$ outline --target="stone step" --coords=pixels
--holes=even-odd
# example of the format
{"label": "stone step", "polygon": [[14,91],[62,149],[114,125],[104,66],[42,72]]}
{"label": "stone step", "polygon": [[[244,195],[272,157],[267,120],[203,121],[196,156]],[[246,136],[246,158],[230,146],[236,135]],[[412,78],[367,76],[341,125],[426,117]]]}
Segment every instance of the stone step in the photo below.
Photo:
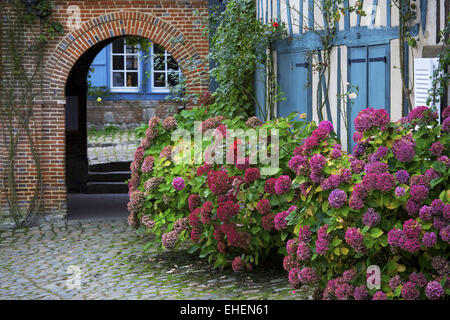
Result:
{"label": "stone step", "polygon": [[90,173],[97,172],[117,172],[129,171],[131,162],[129,161],[125,161],[121,162],[113,162],[97,164],[93,165],[89,165],[89,171]]}
{"label": "stone step", "polygon": [[128,193],[128,187],[126,183],[122,182],[88,182],[87,185],[87,192],[85,193],[91,194],[122,193]]}
{"label": "stone step", "polygon": [[89,172],[88,175],[88,182],[124,182],[130,179],[131,177],[131,171],[116,171],[112,172]]}

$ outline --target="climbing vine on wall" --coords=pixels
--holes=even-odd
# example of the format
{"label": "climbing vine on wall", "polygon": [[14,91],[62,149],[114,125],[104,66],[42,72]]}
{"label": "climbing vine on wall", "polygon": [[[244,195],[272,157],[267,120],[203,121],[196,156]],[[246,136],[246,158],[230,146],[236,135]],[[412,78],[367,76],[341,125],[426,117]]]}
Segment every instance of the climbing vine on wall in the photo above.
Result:
{"label": "climbing vine on wall", "polygon": [[[41,208],[41,198],[43,190],[40,150],[36,125],[34,102],[39,99],[42,88],[42,71],[43,55],[47,42],[63,31],[62,25],[51,18],[53,4],[50,0],[34,1],[30,2],[31,5],[25,5],[24,1],[14,0],[3,1],[0,8],[4,16],[2,20],[1,37],[2,55],[1,60],[2,70],[0,86],[0,120],[2,145],[6,148],[6,154],[3,161],[3,180],[2,193],[6,198],[8,206],[7,210],[18,227],[30,225]],[[25,181],[18,181],[19,148],[29,149],[35,171],[34,191],[25,208],[17,196],[18,187]]]}

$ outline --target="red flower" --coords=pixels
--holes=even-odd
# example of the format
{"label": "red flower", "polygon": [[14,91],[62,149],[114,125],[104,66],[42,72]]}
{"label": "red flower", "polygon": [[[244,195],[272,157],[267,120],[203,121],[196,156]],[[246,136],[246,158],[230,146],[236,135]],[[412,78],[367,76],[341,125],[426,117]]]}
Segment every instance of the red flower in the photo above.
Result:
{"label": "red flower", "polygon": [[278,28],[279,26],[279,25],[276,21],[274,22],[273,23],[273,27]]}

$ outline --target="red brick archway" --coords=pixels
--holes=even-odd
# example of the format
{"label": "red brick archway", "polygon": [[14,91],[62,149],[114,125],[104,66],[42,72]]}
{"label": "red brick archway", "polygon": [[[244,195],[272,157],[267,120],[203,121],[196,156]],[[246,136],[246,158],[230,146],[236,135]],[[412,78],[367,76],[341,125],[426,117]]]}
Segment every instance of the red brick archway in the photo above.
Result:
{"label": "red brick archway", "polygon": [[208,89],[207,82],[203,81],[199,83],[194,81],[200,75],[197,70],[192,71],[185,67],[189,60],[195,61],[202,57],[189,40],[184,37],[182,33],[169,23],[150,14],[133,11],[119,11],[97,17],[83,24],[79,28],[65,36],[52,53],[45,68],[44,75],[44,100],[50,103],[64,100],[64,88],[71,69],[76,62],[89,48],[102,41],[119,36],[142,36],[162,45],[172,54],[179,64],[184,75],[187,79],[187,85],[193,92],[201,92]]}

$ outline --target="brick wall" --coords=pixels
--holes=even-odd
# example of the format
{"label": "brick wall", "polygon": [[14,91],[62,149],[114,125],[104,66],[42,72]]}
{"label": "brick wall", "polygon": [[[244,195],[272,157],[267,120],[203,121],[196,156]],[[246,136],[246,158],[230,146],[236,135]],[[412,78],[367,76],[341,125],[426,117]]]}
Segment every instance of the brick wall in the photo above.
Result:
{"label": "brick wall", "polygon": [[179,111],[180,104],[174,101],[160,100],[127,100],[109,101],[105,100],[100,103],[89,99],[87,107],[87,127],[90,128],[94,127],[98,130],[102,129],[105,125],[113,124],[124,129],[130,128],[134,128],[149,120],[153,116],[157,116],[163,119]]}
{"label": "brick wall", "polygon": [[[188,88],[192,91],[200,93],[208,90],[208,79],[200,60],[208,53],[208,39],[203,37],[201,19],[194,14],[195,10],[206,12],[208,8],[208,1],[200,0],[115,0],[73,0],[71,1],[55,1],[54,17],[62,23],[65,29],[64,35],[50,41],[44,56],[43,77],[43,93],[41,99],[36,99],[33,116],[38,120],[36,130],[40,145],[44,186],[43,212],[48,213],[65,211],[66,205],[65,160],[65,90],[71,70],[77,61],[84,57],[90,48],[103,47],[115,37],[132,35],[145,37],[165,47],[177,61],[187,81]],[[20,150],[19,161],[16,167],[18,174],[17,178],[21,180],[18,195],[22,202],[27,202],[30,198],[34,171],[30,166],[31,161],[29,150],[25,148]],[[70,17],[69,5],[79,9],[81,23],[74,30],[69,30],[67,22]],[[158,103],[154,113],[162,118],[168,114],[167,101]],[[189,61],[195,61],[199,64],[197,68],[189,68]],[[5,152],[5,145],[0,139],[0,153]],[[1,14],[2,22],[9,11],[3,10]],[[3,68],[3,76],[7,76],[7,68]]]}

